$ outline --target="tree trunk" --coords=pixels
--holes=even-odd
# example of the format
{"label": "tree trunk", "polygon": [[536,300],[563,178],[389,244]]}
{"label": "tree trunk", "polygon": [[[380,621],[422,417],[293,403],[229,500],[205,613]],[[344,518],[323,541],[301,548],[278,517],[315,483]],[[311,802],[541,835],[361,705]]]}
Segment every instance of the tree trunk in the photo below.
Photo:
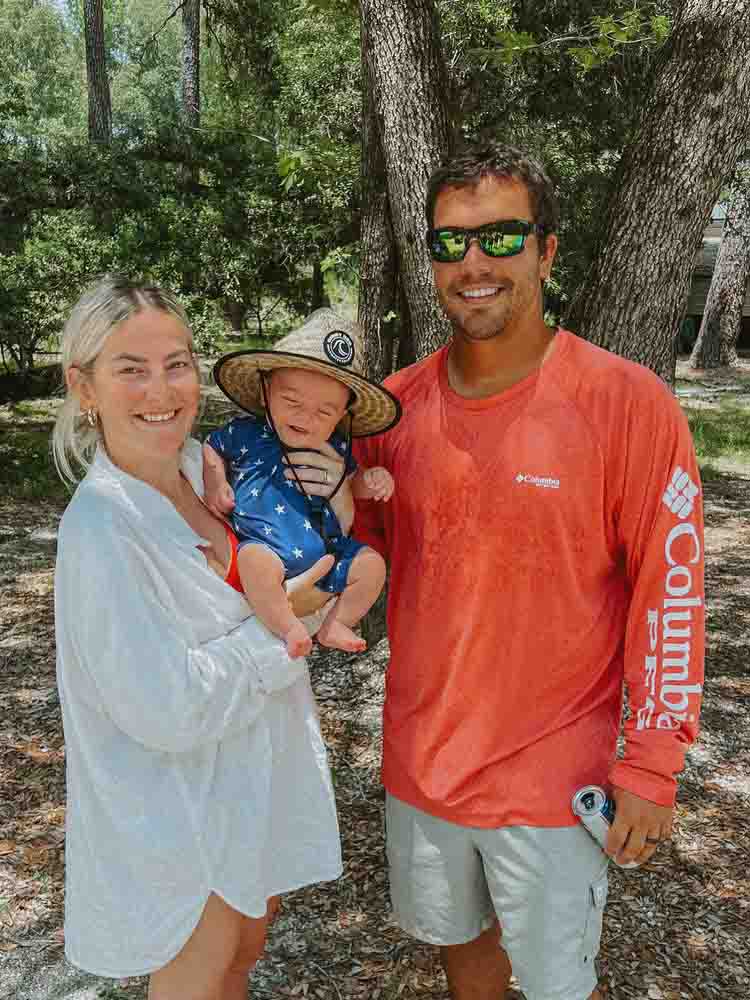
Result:
{"label": "tree trunk", "polygon": [[[181,81],[182,99],[182,116],[185,128],[185,162],[181,165],[180,174],[184,191],[189,196],[196,196],[200,188],[200,170],[194,159],[193,145],[200,122],[200,34],[201,0],[182,0],[182,77]],[[195,265],[189,265],[183,269],[183,282],[185,287],[192,290],[198,285],[198,276]]]}
{"label": "tree trunk", "polygon": [[192,129],[198,128],[200,124],[200,22],[201,4],[200,0],[183,0],[182,8],[183,41],[182,56],[182,95],[183,117],[186,125]]}
{"label": "tree trunk", "polygon": [[224,317],[229,327],[230,335],[235,338],[241,338],[245,316],[247,312],[247,308],[244,303],[230,298],[225,298],[222,304]]}
{"label": "tree trunk", "polygon": [[[441,52],[438,25],[433,0],[360,0],[365,81],[369,80],[386,173],[389,214],[396,240],[400,277],[406,294],[417,357],[422,357],[446,341],[450,328],[438,305],[433,286],[431,268],[425,245],[426,224],[424,210],[427,184],[430,173],[449,146],[450,130],[447,103],[447,78]],[[387,262],[373,263],[368,259],[378,238],[365,232],[367,241],[362,273],[370,283],[387,272]],[[362,313],[370,339],[376,343],[375,316],[378,308],[372,306],[373,288],[364,288]],[[379,213],[381,230],[385,225],[383,210],[370,212],[366,206],[367,221]]]}
{"label": "tree trunk", "polygon": [[362,46],[362,94],[361,223],[361,256],[359,289],[358,320],[365,334],[366,368],[370,378],[381,382],[393,369],[393,324],[389,314],[395,313],[398,258],[389,207],[385,163],[375,110],[372,90],[373,84],[369,66],[364,54],[370,45],[365,18],[361,17]]}
{"label": "tree trunk", "polygon": [[322,269],[320,259],[315,259],[313,266],[312,289],[312,296],[311,311],[330,305],[325,288],[324,273]]}
{"label": "tree trunk", "polygon": [[109,83],[107,73],[104,39],[104,21],[102,0],[84,0],[84,25],[88,91],[88,116],[89,138],[90,142],[110,143],[112,135],[112,119]]}
{"label": "tree trunk", "polygon": [[738,171],[732,188],[721,242],[699,333],[690,360],[691,368],[711,368],[736,365],[738,361],[736,347],[741,329],[743,309],[750,277],[750,162],[746,161]]}
{"label": "tree trunk", "polygon": [[723,180],[731,175],[750,135],[750,72],[750,0],[685,0],[672,33],[658,62],[637,135],[622,160],[603,240],[591,269],[573,305],[569,325],[591,341],[648,366],[669,383],[674,381],[677,335],[686,304],[695,256]]}
{"label": "tree trunk", "polygon": [[255,300],[254,305],[249,308],[256,320],[256,332],[259,337],[264,337],[264,328],[263,299],[262,292],[258,291],[254,296]]}
{"label": "tree trunk", "polygon": [[400,320],[398,329],[395,360],[395,370],[412,365],[417,359],[417,353],[414,338],[414,332],[411,322],[411,316],[403,283],[399,281],[398,291],[399,303],[399,316]]}

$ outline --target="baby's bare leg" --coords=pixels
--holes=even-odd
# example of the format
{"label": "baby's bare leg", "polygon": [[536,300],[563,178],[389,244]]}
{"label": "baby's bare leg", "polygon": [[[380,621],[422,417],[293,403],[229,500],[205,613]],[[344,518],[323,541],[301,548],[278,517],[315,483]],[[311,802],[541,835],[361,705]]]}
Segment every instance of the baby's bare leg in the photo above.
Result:
{"label": "baby's bare leg", "polygon": [[367,548],[362,550],[356,555],[351,564],[346,587],[325,619],[317,634],[318,641],[323,645],[353,652],[363,651],[366,647],[366,642],[349,628],[358,622],[371,607],[382,590],[386,574],[385,563],[381,556],[372,549]]}
{"label": "baby's bare leg", "polygon": [[238,554],[238,569],[245,594],[257,616],[267,628],[286,642],[288,654],[292,658],[308,655],[311,649],[312,642],[304,625],[292,612],[284,587],[284,567],[282,561],[272,550],[261,544],[249,544],[242,547]]}

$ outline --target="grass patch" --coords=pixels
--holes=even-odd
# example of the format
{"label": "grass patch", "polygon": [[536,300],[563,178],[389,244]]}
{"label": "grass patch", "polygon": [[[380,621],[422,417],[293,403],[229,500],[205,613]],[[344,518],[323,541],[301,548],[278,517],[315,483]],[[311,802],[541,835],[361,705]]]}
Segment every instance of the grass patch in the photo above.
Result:
{"label": "grass patch", "polygon": [[241,338],[228,338],[222,337],[218,338],[211,353],[218,357],[232,352],[247,350],[268,350],[273,349],[274,342],[278,339],[278,336],[260,336],[248,333]]}
{"label": "grass patch", "polygon": [[11,402],[9,405],[10,412],[13,416],[17,416],[23,418],[29,418],[44,419],[46,414],[45,409],[36,402],[23,401],[19,402]]}
{"label": "grass patch", "polygon": [[0,495],[16,498],[37,499],[51,498],[66,499],[69,495],[59,478],[55,469],[50,448],[51,436],[51,425],[39,426],[2,427],[0,431]]}
{"label": "grass patch", "polygon": [[750,475],[750,408],[740,406],[734,403],[727,403],[715,408],[694,409],[687,406],[685,410],[693,437],[699,462],[704,476],[708,470],[707,478],[711,478],[711,472],[718,474],[718,466],[724,461],[746,466]]}

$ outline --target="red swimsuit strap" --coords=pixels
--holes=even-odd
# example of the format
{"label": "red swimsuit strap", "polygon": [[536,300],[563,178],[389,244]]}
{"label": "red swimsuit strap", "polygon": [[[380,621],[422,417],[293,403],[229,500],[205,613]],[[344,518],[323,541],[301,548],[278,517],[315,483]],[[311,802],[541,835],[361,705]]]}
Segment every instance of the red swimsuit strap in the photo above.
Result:
{"label": "red swimsuit strap", "polygon": [[241,593],[244,593],[239,573],[237,556],[238,550],[238,539],[235,533],[231,527],[227,522],[223,522],[230,545],[230,559],[228,568],[225,577],[225,582]]}

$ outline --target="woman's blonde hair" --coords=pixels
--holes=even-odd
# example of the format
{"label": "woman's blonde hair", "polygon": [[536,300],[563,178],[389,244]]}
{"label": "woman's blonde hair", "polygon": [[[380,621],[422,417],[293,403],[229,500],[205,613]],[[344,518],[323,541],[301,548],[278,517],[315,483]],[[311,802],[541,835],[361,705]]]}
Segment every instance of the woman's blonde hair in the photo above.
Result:
{"label": "woman's blonde hair", "polygon": [[[155,285],[139,285],[120,275],[104,275],[85,290],[73,309],[64,329],[61,342],[61,364],[64,382],[67,387],[67,373],[72,368],[78,368],[84,375],[89,376],[108,336],[121,323],[144,309],[155,309],[175,316],[190,330],[186,313],[176,298],[169,292]],[[59,409],[52,436],[52,451],[58,473],[64,482],[73,485],[88,468],[100,438],[98,424],[91,426],[81,411],[76,394],[68,387],[65,398]]]}

